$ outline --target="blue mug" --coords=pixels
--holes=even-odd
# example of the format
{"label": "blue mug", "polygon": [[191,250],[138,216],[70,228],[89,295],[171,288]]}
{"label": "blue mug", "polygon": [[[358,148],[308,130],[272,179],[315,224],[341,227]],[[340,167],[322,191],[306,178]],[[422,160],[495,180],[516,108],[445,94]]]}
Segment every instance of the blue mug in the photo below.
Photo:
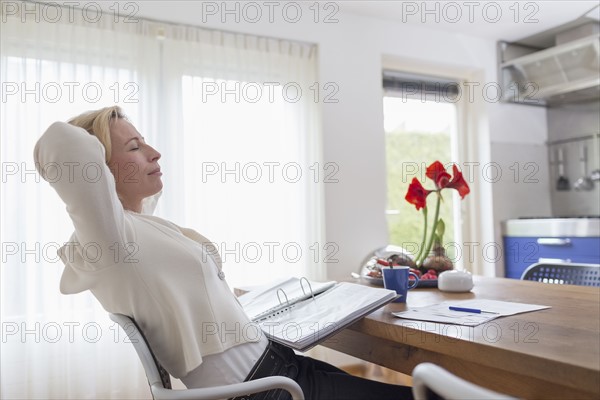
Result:
{"label": "blue mug", "polygon": [[[408,290],[415,288],[419,281],[419,276],[411,271],[408,266],[397,266],[393,267],[383,267],[382,270],[384,287],[387,289],[394,290],[400,296],[393,302],[405,303],[406,301]],[[410,274],[416,278],[412,282],[409,278]]]}

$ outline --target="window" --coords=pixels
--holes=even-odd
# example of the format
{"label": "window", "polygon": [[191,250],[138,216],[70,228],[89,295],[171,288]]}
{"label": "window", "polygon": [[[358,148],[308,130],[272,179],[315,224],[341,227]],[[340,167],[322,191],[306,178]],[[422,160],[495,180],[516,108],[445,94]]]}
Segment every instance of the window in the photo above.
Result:
{"label": "window", "polygon": [[[436,159],[448,167],[456,160],[457,125],[458,105],[453,101],[455,85],[451,81],[387,71],[384,74],[384,87],[385,91],[383,101],[387,175],[387,218],[390,243],[402,246],[412,253],[417,253],[421,242],[423,230],[423,216],[421,212],[416,212],[414,205],[409,204],[404,198],[409,185],[414,177],[418,178],[426,188],[432,187],[431,181],[424,182],[426,167]],[[457,195],[454,191],[445,191],[440,213],[446,225],[444,241],[449,257],[454,258],[454,251],[461,239],[460,225],[460,206]],[[434,208],[434,199],[431,195],[428,199],[428,207]]]}

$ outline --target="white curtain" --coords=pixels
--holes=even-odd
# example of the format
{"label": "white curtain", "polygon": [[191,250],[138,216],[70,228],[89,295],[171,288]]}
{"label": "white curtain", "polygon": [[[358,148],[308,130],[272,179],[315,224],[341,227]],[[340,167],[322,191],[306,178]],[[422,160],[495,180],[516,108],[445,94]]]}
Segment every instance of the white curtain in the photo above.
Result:
{"label": "white curtain", "polygon": [[313,45],[138,20],[135,24],[115,23],[109,15],[91,23],[75,12],[72,23],[40,21],[15,15],[3,15],[1,34],[1,64],[2,102],[0,112],[2,171],[1,211],[2,259],[0,298],[2,323],[0,397],[28,399],[39,398],[150,398],[145,377],[132,347],[89,292],[64,297],[58,289],[63,266],[56,254],[56,249],[68,240],[73,228],[59,196],[35,173],[32,154],[35,142],[48,125],[57,120],[65,120],[84,111],[119,103],[144,137],[162,153],[164,190],[156,214],[205,234],[224,254],[224,268],[231,287],[247,286],[286,275],[306,275],[314,279],[323,279],[328,246],[322,242],[322,187],[324,168],[320,161],[318,111],[311,87],[316,81],[316,49]]}
{"label": "white curtain", "polygon": [[192,225],[213,241],[221,253],[230,285],[238,287],[290,275],[307,275],[317,279],[324,278],[322,265],[327,245],[321,242],[320,193],[323,166],[319,162],[318,129],[314,94],[310,87],[316,82],[316,49],[310,45],[275,39],[176,26],[164,28],[166,38],[162,42],[163,59],[178,61],[164,63],[162,68],[163,80],[169,88],[169,99],[179,100],[163,104],[161,114],[178,115],[170,130],[160,133],[166,175],[165,190],[169,197],[164,202],[166,214],[173,220]]}

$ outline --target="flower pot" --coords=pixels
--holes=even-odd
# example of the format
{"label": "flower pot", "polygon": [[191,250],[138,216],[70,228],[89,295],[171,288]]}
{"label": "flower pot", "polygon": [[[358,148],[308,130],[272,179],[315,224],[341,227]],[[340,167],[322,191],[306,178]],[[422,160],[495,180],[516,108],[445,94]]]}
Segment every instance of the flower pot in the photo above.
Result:
{"label": "flower pot", "polygon": [[440,245],[436,243],[433,249],[429,254],[427,258],[423,261],[422,268],[426,270],[430,270],[431,269],[435,270],[438,274],[445,271],[450,270],[454,268],[453,262],[446,256],[446,252],[444,248]]}

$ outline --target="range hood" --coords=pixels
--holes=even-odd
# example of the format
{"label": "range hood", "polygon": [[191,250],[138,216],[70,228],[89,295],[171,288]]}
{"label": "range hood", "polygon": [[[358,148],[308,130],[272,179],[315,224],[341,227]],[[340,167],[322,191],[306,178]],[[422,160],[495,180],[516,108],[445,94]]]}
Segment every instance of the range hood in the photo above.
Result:
{"label": "range hood", "polygon": [[[499,72],[503,96],[503,101],[545,106],[568,103],[596,100],[600,100],[600,23],[585,18],[565,26],[523,40],[518,42],[498,42]],[[552,46],[541,48],[532,44],[550,41],[554,42]]]}

